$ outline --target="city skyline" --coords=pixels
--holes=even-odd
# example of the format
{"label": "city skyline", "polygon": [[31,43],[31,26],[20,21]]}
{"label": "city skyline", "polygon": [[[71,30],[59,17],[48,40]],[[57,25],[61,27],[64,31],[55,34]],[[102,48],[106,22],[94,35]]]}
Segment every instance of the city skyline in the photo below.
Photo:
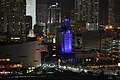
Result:
{"label": "city skyline", "polygon": [[73,10],[74,8],[74,0],[68,0],[70,1],[64,0],[37,0],[37,4],[45,4],[50,6],[51,5],[57,3],[59,4],[62,10]]}
{"label": "city skyline", "polygon": [[[120,72],[118,73],[116,71],[117,68],[120,68],[120,4],[120,0],[0,0],[0,74],[0,78],[18,78],[21,80],[21,78],[32,78],[36,77],[35,79],[40,77],[43,79],[47,77],[47,79],[57,77],[57,79],[61,78],[63,80],[61,77],[65,77],[67,79],[65,74],[67,73],[67,76],[73,79],[76,78],[79,80],[79,77],[81,80],[83,76],[79,75],[84,75],[84,78],[86,78],[86,74],[93,79],[90,80],[99,80],[98,78],[105,74],[105,78],[111,76],[111,75],[115,77],[118,74],[120,80]],[[104,74],[102,69],[106,70]],[[86,71],[82,74],[80,73],[84,71]],[[74,71],[75,75],[72,75]],[[10,75],[14,73],[16,75]],[[9,75],[4,75],[5,74],[11,74]],[[105,80],[107,79],[102,79]]]}

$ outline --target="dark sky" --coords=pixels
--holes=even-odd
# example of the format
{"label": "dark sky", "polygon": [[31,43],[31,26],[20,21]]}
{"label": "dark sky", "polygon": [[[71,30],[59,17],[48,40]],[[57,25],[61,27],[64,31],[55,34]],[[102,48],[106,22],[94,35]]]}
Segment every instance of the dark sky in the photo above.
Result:
{"label": "dark sky", "polygon": [[45,5],[56,4],[54,3],[58,2],[62,10],[73,10],[74,8],[74,0],[37,0],[37,3],[41,4],[42,3],[47,4]]}

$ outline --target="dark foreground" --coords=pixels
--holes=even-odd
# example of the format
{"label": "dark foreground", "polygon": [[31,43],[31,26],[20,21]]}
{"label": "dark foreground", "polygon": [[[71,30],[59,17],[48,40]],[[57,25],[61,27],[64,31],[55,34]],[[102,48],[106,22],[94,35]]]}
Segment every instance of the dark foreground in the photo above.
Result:
{"label": "dark foreground", "polygon": [[36,74],[31,74],[17,75],[4,75],[0,76],[0,79],[3,80],[120,80],[119,76],[115,76],[111,75],[111,76],[100,74],[102,75],[94,75],[91,73],[87,74],[81,73],[76,73],[67,71],[65,72],[60,72],[50,73],[38,74],[34,75]]}

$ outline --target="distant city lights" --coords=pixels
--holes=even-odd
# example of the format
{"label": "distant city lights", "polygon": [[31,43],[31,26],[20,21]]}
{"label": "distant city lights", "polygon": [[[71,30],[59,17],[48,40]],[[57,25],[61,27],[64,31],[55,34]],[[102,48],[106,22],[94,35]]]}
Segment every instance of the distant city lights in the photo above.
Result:
{"label": "distant city lights", "polygon": [[118,63],[118,67],[120,67],[120,63]]}

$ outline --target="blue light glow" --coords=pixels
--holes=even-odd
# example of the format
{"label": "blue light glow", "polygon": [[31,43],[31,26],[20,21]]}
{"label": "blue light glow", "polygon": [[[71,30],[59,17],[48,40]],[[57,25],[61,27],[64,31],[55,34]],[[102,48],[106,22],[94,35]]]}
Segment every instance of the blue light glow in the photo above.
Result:
{"label": "blue light glow", "polygon": [[69,61],[73,61],[75,59],[73,58],[68,58]]}
{"label": "blue light glow", "polygon": [[69,19],[66,19],[65,17],[64,22],[69,22]]}
{"label": "blue light glow", "polygon": [[70,30],[66,30],[65,32],[64,30],[64,35],[62,32],[63,36],[63,40],[62,47],[62,52],[65,53],[70,53],[72,50],[72,35]]}
{"label": "blue light glow", "polygon": [[64,25],[67,26],[67,22],[68,24],[70,20],[66,18],[64,20]]}
{"label": "blue light glow", "polygon": [[70,33],[70,30],[67,30],[66,33]]}

